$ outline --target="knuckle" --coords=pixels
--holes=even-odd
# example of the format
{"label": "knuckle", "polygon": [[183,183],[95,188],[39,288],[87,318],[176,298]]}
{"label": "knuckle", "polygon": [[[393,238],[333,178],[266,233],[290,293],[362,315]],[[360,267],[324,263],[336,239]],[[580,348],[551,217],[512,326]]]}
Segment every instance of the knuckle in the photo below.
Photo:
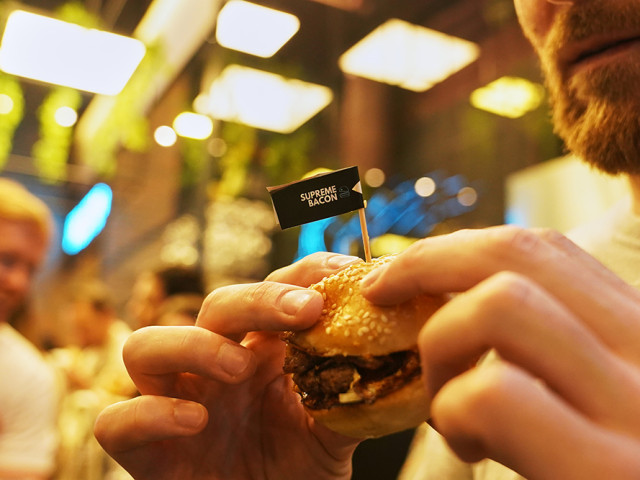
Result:
{"label": "knuckle", "polygon": [[249,305],[252,306],[262,305],[266,302],[271,302],[274,296],[273,293],[273,287],[271,283],[267,282],[262,282],[254,284],[248,291],[247,294],[247,300]]}
{"label": "knuckle", "polygon": [[543,244],[542,238],[535,231],[515,226],[503,226],[495,230],[494,243],[494,247],[499,252],[509,251],[513,252],[517,255],[534,255],[539,252]]}
{"label": "knuckle", "polygon": [[499,410],[503,405],[503,399],[510,394],[512,387],[511,373],[507,365],[500,361],[496,361],[478,367],[473,373],[472,380],[464,406],[470,417],[474,417],[481,412],[490,412]]}
{"label": "knuckle", "polygon": [[560,244],[569,241],[567,237],[558,231],[554,229],[550,228],[538,228],[534,229],[535,233],[542,239],[550,242],[556,244]]}
{"label": "knuckle", "polygon": [[498,297],[499,304],[519,305],[528,303],[535,290],[533,282],[523,275],[510,271],[502,271],[489,278],[486,282],[488,286],[487,290],[494,296]]}
{"label": "knuckle", "polygon": [[482,327],[494,333],[496,327],[502,325],[504,316],[509,312],[527,309],[535,302],[537,288],[534,283],[524,276],[510,271],[501,271],[486,280],[477,287],[478,297],[478,310],[485,313],[476,317],[482,320]]}
{"label": "knuckle", "polygon": [[493,363],[479,367],[474,380],[474,384],[469,396],[469,403],[468,407],[472,413],[485,412],[492,412],[499,411],[504,404],[503,399],[510,395],[512,388],[512,384],[511,373],[508,367],[503,362],[493,362]]}

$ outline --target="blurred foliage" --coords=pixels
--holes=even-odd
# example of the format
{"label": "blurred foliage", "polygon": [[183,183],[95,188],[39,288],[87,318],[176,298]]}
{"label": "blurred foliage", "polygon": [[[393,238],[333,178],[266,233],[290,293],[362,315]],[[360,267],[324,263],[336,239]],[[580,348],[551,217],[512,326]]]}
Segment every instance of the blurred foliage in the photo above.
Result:
{"label": "blurred foliage", "polygon": [[310,127],[306,125],[287,135],[259,130],[252,127],[234,123],[224,123],[221,130],[221,137],[227,145],[227,150],[218,163],[219,177],[216,187],[216,195],[223,197],[237,197],[245,195],[255,198],[266,194],[266,186],[286,183],[300,179],[309,169],[311,151],[316,137]]}
{"label": "blurred foliage", "polygon": [[12,150],[14,134],[24,115],[24,97],[22,89],[18,80],[14,77],[6,74],[0,73],[0,95],[4,95],[8,96],[7,103],[12,103],[11,108],[7,108],[6,113],[0,113],[0,170],[4,167]]}
{"label": "blurred foliage", "polygon": [[97,16],[89,12],[81,2],[77,1],[70,1],[59,7],[55,12],[56,16],[61,20],[88,28],[93,28],[98,29],[102,28],[101,19]]}
{"label": "blurred foliage", "polygon": [[144,152],[150,147],[150,131],[149,124],[144,111],[145,93],[150,87],[153,77],[165,66],[164,55],[160,47],[154,46],[147,46],[146,54],[131,78],[120,93],[114,99],[114,103],[109,116],[101,125],[99,129],[94,135],[90,154],[86,156],[86,162],[97,172],[105,176],[111,176],[115,173],[117,165],[116,156],[121,147],[134,152]]}
{"label": "blurred foliage", "polygon": [[38,109],[38,116],[40,124],[40,137],[33,146],[32,154],[36,168],[42,180],[48,183],[56,183],[66,180],[67,164],[73,138],[73,126],[62,126],[55,120],[56,113],[60,107],[69,107],[77,112],[82,102],[82,96],[77,90],[65,87],[57,87],[52,89]]}
{"label": "blurred foliage", "polygon": [[225,142],[227,146],[227,151],[221,158],[219,164],[219,179],[216,186],[216,196],[221,197],[237,197],[242,195],[246,189],[246,185],[249,173],[249,168],[256,155],[258,148],[258,133],[256,129],[248,126],[234,123],[224,123],[222,126],[221,137]]}
{"label": "blurred foliage", "polygon": [[205,140],[187,138],[183,137],[180,144],[181,148],[182,167],[181,176],[181,182],[183,186],[195,185],[204,173],[205,175],[205,162],[209,161]]}

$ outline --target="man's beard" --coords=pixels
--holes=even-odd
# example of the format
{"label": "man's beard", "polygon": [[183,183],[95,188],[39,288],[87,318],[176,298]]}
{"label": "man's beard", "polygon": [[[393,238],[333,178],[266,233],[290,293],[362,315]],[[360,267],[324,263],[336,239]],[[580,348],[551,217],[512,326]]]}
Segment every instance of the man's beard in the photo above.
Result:
{"label": "man's beard", "polygon": [[540,54],[543,68],[545,72],[553,110],[553,118],[556,132],[564,141],[568,149],[595,167],[612,174],[625,173],[640,175],[640,57],[634,56],[634,60],[617,59],[595,68],[584,70],[566,79],[559,70],[556,57],[558,48],[566,44],[598,33],[615,32],[640,26],[640,5],[605,0],[578,5],[560,15],[550,33],[548,45]]}

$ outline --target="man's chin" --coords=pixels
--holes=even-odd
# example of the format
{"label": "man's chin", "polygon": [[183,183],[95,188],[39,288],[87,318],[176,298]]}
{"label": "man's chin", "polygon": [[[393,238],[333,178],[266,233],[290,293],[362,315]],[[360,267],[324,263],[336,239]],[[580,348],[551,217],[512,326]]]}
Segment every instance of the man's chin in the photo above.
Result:
{"label": "man's chin", "polygon": [[[640,174],[640,123],[637,117],[630,116],[628,112],[617,112],[611,109],[607,113],[593,114],[591,118],[582,119],[574,125],[563,130],[558,127],[558,133],[564,140],[569,150],[591,165],[606,173],[615,175],[623,173],[632,174]],[[587,113],[584,117],[590,117]]]}
{"label": "man's chin", "polygon": [[569,150],[600,170],[612,174],[626,173],[635,174],[640,173],[640,118],[637,113],[640,109],[640,104],[635,98],[636,87],[640,82],[640,70],[638,76],[628,74],[607,76],[610,72],[605,72],[585,78],[586,74],[574,77],[567,88],[555,94],[554,109],[554,122],[557,134],[564,140]]}

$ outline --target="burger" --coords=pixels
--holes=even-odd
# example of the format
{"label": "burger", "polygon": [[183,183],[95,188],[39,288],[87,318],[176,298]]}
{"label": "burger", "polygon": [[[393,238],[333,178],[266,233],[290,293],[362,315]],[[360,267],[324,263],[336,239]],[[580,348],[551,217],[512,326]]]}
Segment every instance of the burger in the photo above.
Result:
{"label": "burger", "polygon": [[294,390],[298,393],[307,412],[317,421],[336,432],[356,438],[374,438],[416,427],[429,416],[429,402],[421,378],[421,365],[417,345],[419,331],[425,322],[445,301],[442,297],[421,295],[395,306],[376,306],[361,296],[359,285],[363,277],[374,269],[392,260],[393,256],[385,256],[371,262],[355,264],[309,287],[323,294],[324,307],[319,321],[307,330],[284,333],[283,338],[286,343],[284,372],[292,375]]}

